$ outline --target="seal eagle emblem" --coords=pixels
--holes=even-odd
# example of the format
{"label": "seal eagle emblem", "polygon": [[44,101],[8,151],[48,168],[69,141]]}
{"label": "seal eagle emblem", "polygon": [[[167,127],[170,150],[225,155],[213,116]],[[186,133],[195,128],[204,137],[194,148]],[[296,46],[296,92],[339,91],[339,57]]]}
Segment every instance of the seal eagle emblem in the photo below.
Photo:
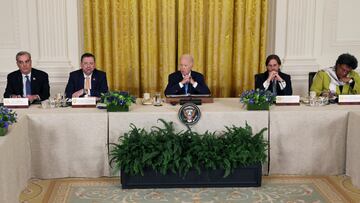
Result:
{"label": "seal eagle emblem", "polygon": [[201,116],[201,114],[200,110],[196,104],[190,103],[184,103],[180,109],[179,108],[178,116],[181,122],[186,125],[192,125],[196,124],[199,120]]}

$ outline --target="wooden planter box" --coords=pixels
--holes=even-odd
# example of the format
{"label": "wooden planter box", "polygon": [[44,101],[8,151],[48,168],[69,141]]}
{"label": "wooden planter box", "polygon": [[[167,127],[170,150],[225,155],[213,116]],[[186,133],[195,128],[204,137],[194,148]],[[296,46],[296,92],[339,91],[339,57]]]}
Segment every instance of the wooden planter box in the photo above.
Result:
{"label": "wooden planter box", "polygon": [[225,171],[218,169],[220,170],[202,170],[200,175],[194,170],[190,170],[185,177],[180,176],[171,172],[165,175],[156,172],[151,169],[144,170],[144,176],[139,175],[135,176],[131,176],[122,172],[121,173],[121,184],[123,189],[148,188],[180,188],[223,187],[260,187],[262,179],[262,169],[261,164],[254,165],[235,169],[234,172],[225,178],[223,176]]}

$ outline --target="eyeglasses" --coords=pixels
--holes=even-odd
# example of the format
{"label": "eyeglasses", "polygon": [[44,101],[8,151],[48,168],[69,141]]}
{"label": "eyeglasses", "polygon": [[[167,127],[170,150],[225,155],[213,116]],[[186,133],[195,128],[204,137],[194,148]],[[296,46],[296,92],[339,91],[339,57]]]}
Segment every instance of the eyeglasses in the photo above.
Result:
{"label": "eyeglasses", "polygon": [[31,60],[29,59],[30,60],[22,61],[18,61],[16,62],[20,65],[26,64],[30,64]]}

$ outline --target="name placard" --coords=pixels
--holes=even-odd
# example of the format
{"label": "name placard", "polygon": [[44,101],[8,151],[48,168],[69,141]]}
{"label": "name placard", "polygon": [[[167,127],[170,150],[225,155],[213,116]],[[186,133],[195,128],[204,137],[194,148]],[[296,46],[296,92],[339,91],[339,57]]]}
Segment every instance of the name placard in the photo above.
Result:
{"label": "name placard", "polygon": [[338,103],[341,104],[360,104],[360,95],[339,95],[338,99]]}
{"label": "name placard", "polygon": [[28,108],[29,106],[29,102],[28,98],[4,98],[3,101],[3,103],[5,107],[20,108]]}
{"label": "name placard", "polygon": [[72,107],[79,107],[77,108],[84,107],[96,107],[96,97],[85,97],[81,98],[72,98]]}
{"label": "name placard", "polygon": [[300,105],[300,96],[298,95],[295,95],[291,96],[276,96],[276,105]]}

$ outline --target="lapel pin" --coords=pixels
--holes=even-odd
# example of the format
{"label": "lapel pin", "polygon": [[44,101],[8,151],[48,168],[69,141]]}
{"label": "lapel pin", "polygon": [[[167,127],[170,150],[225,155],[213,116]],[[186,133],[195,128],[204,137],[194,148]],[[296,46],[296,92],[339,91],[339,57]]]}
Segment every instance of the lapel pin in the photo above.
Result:
{"label": "lapel pin", "polygon": [[36,80],[35,76],[34,78],[33,76],[33,80]]}

